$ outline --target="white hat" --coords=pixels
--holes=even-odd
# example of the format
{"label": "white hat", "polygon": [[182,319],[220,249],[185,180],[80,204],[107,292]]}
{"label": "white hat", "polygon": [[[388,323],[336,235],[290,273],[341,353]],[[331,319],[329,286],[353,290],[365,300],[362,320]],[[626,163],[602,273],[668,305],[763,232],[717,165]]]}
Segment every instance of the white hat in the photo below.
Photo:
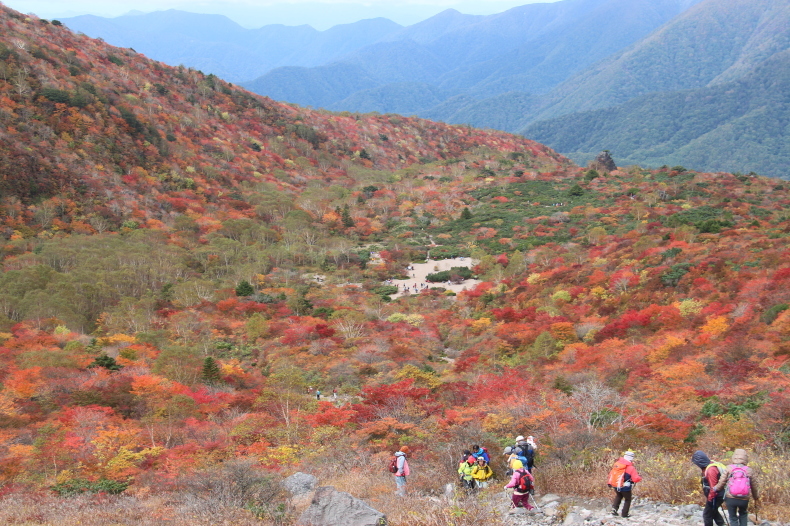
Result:
{"label": "white hat", "polygon": [[524,440],[524,436],[519,435],[516,439],[517,442],[520,441]]}

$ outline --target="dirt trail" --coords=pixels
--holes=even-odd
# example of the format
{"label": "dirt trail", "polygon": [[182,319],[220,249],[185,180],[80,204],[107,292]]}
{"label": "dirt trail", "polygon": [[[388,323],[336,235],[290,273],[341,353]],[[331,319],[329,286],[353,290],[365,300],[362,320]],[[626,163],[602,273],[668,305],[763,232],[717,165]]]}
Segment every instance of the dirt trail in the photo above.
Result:
{"label": "dirt trail", "polygon": [[[435,283],[426,283],[425,277],[429,274],[441,271],[448,270],[453,267],[464,267],[471,268],[476,263],[467,257],[461,258],[438,260],[433,260],[429,259],[426,263],[414,263],[410,266],[414,269],[406,271],[411,277],[410,279],[402,280],[393,279],[391,284],[399,286],[399,293],[389,296],[393,299],[403,296],[407,294],[404,290],[404,285],[408,286],[409,294],[413,294],[418,293],[422,290],[421,285],[426,284],[430,287],[441,287],[456,293],[472,288],[480,282],[479,280],[469,279],[460,284]],[[417,286],[416,290],[413,285]]]}

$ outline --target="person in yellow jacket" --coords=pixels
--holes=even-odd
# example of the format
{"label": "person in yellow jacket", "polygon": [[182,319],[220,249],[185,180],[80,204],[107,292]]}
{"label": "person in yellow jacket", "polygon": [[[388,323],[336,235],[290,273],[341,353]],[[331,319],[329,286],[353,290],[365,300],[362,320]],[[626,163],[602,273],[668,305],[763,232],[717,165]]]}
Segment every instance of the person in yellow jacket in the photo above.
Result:
{"label": "person in yellow jacket", "polygon": [[472,476],[475,458],[470,455],[459,464],[458,472],[462,486],[468,491],[473,490],[475,486],[473,477]]}
{"label": "person in yellow jacket", "polygon": [[477,458],[472,470],[472,477],[477,488],[484,488],[488,486],[488,480],[493,477],[493,471],[482,456]]}

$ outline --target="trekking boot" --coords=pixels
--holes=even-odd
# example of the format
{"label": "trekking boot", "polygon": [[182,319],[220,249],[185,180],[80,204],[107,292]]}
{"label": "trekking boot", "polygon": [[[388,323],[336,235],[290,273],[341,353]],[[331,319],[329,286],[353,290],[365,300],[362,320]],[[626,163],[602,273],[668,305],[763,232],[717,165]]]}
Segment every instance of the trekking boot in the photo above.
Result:
{"label": "trekking boot", "polygon": [[613,516],[619,516],[619,512],[618,512],[617,508],[612,507],[611,510]]}

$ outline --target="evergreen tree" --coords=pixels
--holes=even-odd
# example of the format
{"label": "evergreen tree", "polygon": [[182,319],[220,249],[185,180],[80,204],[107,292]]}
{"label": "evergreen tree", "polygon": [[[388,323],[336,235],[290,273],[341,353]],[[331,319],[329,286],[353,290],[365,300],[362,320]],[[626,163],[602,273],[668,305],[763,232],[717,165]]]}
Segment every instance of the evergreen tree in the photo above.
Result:
{"label": "evergreen tree", "polygon": [[247,280],[243,280],[236,286],[235,292],[238,297],[246,297],[250,296],[254,294],[254,290],[251,284]]}
{"label": "evergreen tree", "polygon": [[468,207],[465,207],[462,211],[460,217],[461,220],[468,220],[472,218],[472,215]]}
{"label": "evergreen tree", "polygon": [[216,361],[211,357],[206,357],[203,363],[202,371],[201,375],[204,383],[209,384],[218,384],[221,380],[221,375],[219,367]]}
{"label": "evergreen tree", "polygon": [[119,370],[123,367],[119,364],[117,364],[116,360],[105,353],[103,353],[94,360],[87,368],[102,367],[108,370],[115,371]]}
{"label": "evergreen tree", "polygon": [[341,218],[342,223],[344,227],[349,228],[354,227],[355,223],[353,219],[350,214],[350,211],[348,205],[345,205],[342,211]]}

